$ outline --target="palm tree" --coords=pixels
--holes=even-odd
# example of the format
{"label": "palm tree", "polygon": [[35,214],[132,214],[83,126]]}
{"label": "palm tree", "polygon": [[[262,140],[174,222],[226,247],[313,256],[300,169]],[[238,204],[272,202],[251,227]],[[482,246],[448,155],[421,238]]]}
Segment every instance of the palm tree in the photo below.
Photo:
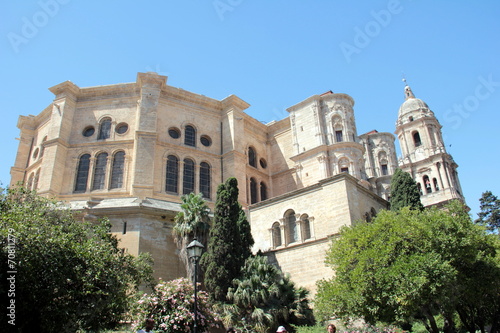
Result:
{"label": "palm tree", "polygon": [[223,319],[225,325],[245,327],[260,333],[275,331],[276,327],[283,324],[308,325],[313,324],[314,320],[312,312],[307,299],[308,293],[305,289],[295,287],[288,276],[282,274],[278,267],[269,263],[266,256],[258,256],[248,258],[242,272],[241,278],[233,280],[234,288],[230,288],[227,297],[232,304],[225,304]]}
{"label": "palm tree", "polygon": [[180,251],[180,257],[185,265],[187,274],[192,279],[193,277],[193,268],[190,264],[186,248],[189,243],[194,239],[196,239],[203,244],[206,249],[207,244],[209,227],[210,227],[210,210],[202,197],[201,193],[197,194],[192,193],[180,196],[182,200],[181,209],[182,209],[175,217],[175,223],[173,230],[174,240]]}

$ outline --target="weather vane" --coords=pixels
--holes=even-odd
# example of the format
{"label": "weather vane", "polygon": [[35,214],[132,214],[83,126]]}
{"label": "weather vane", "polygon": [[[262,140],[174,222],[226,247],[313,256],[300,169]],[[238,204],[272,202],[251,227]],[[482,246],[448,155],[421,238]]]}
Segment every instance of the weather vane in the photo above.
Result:
{"label": "weather vane", "polygon": [[407,82],[404,72],[402,73],[403,79],[402,80],[405,84],[405,86],[407,86]]}

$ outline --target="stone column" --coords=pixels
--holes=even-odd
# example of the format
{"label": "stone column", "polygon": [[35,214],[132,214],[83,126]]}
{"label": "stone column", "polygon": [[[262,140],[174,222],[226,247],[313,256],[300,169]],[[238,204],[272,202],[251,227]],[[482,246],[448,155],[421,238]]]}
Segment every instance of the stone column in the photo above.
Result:
{"label": "stone column", "polygon": [[280,218],[279,220],[280,224],[280,231],[282,238],[282,244],[283,246],[287,246],[289,242],[288,238],[286,234],[285,225],[285,220],[284,218]]}
{"label": "stone column", "polygon": [[93,190],[94,171],[96,158],[95,156],[91,156],[89,162],[89,167],[87,180],[87,184],[85,193],[88,193]]}
{"label": "stone column", "polygon": [[330,176],[328,168],[328,158],[325,154],[318,156],[317,159],[320,165],[320,170],[322,170],[322,174],[321,177],[322,179],[326,178]]}
{"label": "stone column", "polygon": [[32,152],[32,148],[34,141],[34,127],[33,120],[34,116],[20,116],[17,126],[21,131],[19,141],[19,145],[14,165],[10,170],[11,178],[10,187],[14,186],[20,182],[24,182],[25,175],[26,169],[29,165],[30,159]]}
{"label": "stone column", "polygon": [[80,91],[79,87],[69,81],[66,81],[49,89],[55,96],[52,106],[50,118],[48,125],[47,141],[44,144],[44,154],[42,163],[42,167],[47,170],[42,173],[39,183],[39,193],[56,196],[62,192],[65,185],[64,172],[66,168],[67,154],[71,137],[77,134],[73,132],[73,120],[76,107],[76,102]]}
{"label": "stone column", "polygon": [[300,218],[300,214],[295,214],[296,224],[296,233],[297,237],[296,242],[300,243],[303,242],[302,227],[302,222],[303,222]]}

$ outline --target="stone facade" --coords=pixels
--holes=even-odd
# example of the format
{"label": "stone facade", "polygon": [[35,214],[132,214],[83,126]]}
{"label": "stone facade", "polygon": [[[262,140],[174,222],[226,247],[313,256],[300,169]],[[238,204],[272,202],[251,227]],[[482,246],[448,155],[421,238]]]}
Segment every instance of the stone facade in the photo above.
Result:
{"label": "stone facade", "polygon": [[[380,210],[388,207],[390,179],[397,165],[393,134],[374,131],[358,136],[354,114],[354,101],[349,95],[330,92],[312,96],[288,109],[290,117],[264,125],[244,112],[250,105],[233,94],[220,101],[167,85],[167,77],[153,73],[138,73],[136,82],[130,83],[82,88],[68,81],[50,88],[55,97],[52,103],[36,116],[21,116],[18,123],[21,133],[16,161],[11,170],[11,185],[23,182],[40,194],[66,202],[82,220],[108,216],[113,226],[112,232],[120,238],[122,246],[131,253],[151,252],[155,260],[155,275],[164,279],[172,279],[186,274],[172,238],[173,218],[180,211],[181,194],[200,191],[210,207],[214,208],[217,185],[229,177],[235,177],[239,184],[239,199],[247,214],[256,243],[254,249],[263,251],[298,284],[315,292],[315,281],[333,274],[323,263],[331,238],[337,236],[341,226],[369,220]],[[425,190],[426,179],[437,184],[430,193],[421,192],[424,205],[440,204],[452,198],[462,199],[455,164],[444,148],[439,125],[432,112],[407,95],[408,100],[401,107],[396,132],[402,146],[403,158],[399,163],[403,169],[409,171]],[[422,147],[409,145],[416,139],[415,132],[419,132]]]}

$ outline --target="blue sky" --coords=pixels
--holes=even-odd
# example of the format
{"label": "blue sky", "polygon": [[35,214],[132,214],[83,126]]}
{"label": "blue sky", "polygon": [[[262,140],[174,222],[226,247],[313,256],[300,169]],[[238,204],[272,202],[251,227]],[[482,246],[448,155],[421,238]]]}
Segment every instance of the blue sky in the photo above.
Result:
{"label": "blue sky", "polygon": [[375,129],[381,132],[394,132],[399,107],[404,100],[402,76],[404,74],[416,97],[423,99],[435,113],[442,125],[447,148],[459,166],[458,171],[464,194],[474,218],[479,209],[479,197],[487,189],[500,196],[498,135],[500,120],[500,1],[428,1],[424,0],[340,1],[252,1],[248,0],[122,1],[41,0],[37,1],[1,1],[0,40],[0,95],[2,103],[0,183],[8,184],[17,149],[19,132],[16,126],[19,115],[39,114],[54,99],[48,88],[67,80],[84,87],[136,81],[137,72],[155,71],[168,77],[167,84],[218,99],[234,94],[252,105],[246,112],[263,123],[287,117],[286,109],[310,96],[330,90],[351,95],[355,101],[355,112],[359,134]]}

